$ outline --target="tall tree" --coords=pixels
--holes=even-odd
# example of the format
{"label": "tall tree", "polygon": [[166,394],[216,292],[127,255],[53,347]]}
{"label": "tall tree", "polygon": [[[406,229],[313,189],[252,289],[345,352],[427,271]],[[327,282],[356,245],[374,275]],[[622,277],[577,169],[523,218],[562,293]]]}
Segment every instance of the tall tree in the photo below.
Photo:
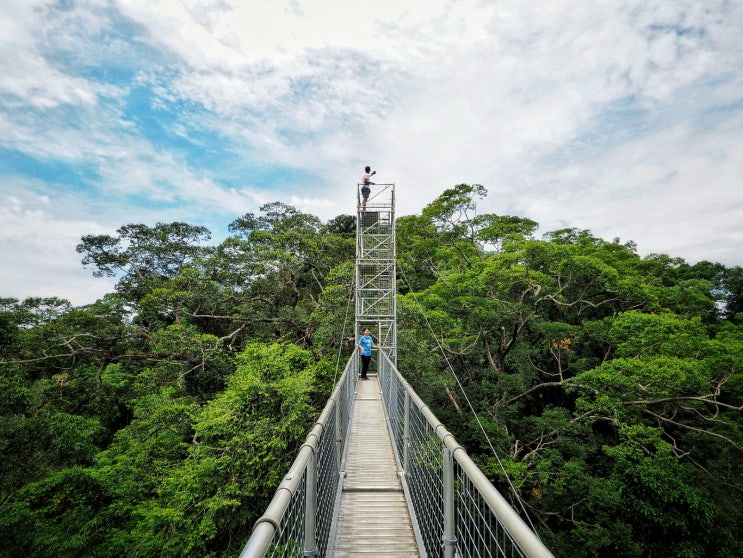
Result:
{"label": "tall tree", "polygon": [[105,235],[85,235],[75,250],[84,255],[82,261],[83,265],[94,265],[94,276],[120,277],[116,290],[133,301],[137,301],[154,287],[173,277],[184,267],[191,264],[203,251],[202,243],[210,239],[210,231],[202,226],[196,226],[181,222],[159,223],[152,227],[141,224],[130,224],[117,229],[117,236]]}

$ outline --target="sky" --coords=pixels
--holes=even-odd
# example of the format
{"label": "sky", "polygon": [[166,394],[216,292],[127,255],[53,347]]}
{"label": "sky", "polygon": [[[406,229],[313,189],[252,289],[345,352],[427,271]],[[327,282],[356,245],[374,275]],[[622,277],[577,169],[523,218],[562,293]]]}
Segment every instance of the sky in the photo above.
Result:
{"label": "sky", "polygon": [[531,218],[540,225],[537,235],[567,227],[583,228],[608,241],[635,242],[639,255],[666,254],[692,264],[703,260],[743,266],[743,3],[738,0],[583,0],[579,2],[536,0],[376,0],[372,3],[347,0],[0,0],[0,297],[57,296],[83,306],[114,290],[114,279],[95,278],[74,249],[84,234],[113,234],[124,224],[183,221],[209,228],[214,245],[226,236],[232,220],[277,200],[324,220],[355,212],[356,187],[366,164],[377,170],[376,181],[396,184],[396,216],[417,214],[446,189],[462,183],[484,185],[489,195],[478,203],[478,212]]}

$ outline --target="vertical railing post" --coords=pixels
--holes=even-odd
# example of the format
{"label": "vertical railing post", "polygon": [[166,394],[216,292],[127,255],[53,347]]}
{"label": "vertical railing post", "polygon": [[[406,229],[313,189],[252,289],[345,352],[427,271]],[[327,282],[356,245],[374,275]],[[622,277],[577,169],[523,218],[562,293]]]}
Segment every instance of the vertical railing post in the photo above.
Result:
{"label": "vertical railing post", "polygon": [[408,390],[405,388],[404,403],[403,428],[403,472],[407,475],[409,471],[409,459],[410,437],[410,398]]}
{"label": "vertical railing post", "polygon": [[[335,403],[335,432],[336,436],[335,445],[335,471],[340,473],[343,447],[343,432],[342,425],[343,427],[342,414],[344,405],[342,401],[338,400]],[[344,398],[347,398],[347,394],[342,390],[338,395],[342,394]]]}
{"label": "vertical railing post", "polygon": [[314,448],[307,464],[305,494],[305,511],[304,534],[304,557],[315,556],[318,552],[316,537],[317,490],[317,453],[318,449]]}
{"label": "vertical railing post", "polygon": [[455,554],[456,537],[455,528],[454,503],[454,475],[453,456],[450,450],[444,445],[443,454],[443,467],[444,531],[442,538],[444,549],[444,558],[453,558]]}

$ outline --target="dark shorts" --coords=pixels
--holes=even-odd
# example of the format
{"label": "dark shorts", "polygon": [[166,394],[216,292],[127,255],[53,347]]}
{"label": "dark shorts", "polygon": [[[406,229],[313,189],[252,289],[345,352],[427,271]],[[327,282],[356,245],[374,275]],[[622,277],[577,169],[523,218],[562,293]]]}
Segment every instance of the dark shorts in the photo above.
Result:
{"label": "dark shorts", "polygon": [[364,198],[368,198],[370,193],[370,188],[367,186],[362,186],[361,191],[362,195]]}

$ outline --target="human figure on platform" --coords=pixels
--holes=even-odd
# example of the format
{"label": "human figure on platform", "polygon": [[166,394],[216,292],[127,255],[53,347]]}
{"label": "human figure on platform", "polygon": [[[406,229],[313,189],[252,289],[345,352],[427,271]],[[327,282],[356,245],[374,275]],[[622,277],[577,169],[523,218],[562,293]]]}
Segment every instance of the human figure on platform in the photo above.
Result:
{"label": "human figure on platform", "polygon": [[366,166],[364,170],[365,170],[365,174],[362,178],[362,186],[361,190],[362,196],[362,211],[365,211],[366,205],[370,194],[370,190],[369,185],[374,185],[375,183],[371,181],[371,177],[375,175],[377,171],[371,171],[371,166]]}
{"label": "human figure on platform", "polygon": [[358,340],[358,347],[361,352],[360,359],[361,357],[362,370],[360,376],[361,380],[368,380],[367,376],[373,348],[379,348],[379,344],[375,344],[369,328],[365,328],[364,331],[364,335]]}

